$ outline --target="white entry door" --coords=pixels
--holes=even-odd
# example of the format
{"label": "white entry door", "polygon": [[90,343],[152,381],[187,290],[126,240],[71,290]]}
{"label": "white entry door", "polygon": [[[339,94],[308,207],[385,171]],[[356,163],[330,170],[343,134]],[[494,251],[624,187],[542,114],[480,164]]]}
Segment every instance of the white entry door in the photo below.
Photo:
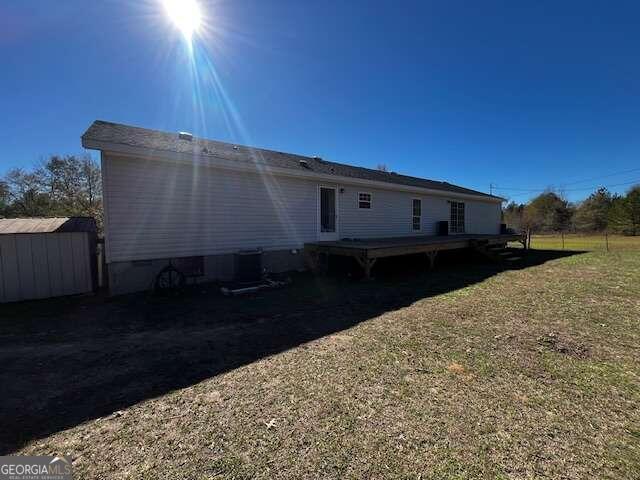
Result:
{"label": "white entry door", "polygon": [[336,240],[339,238],[338,229],[338,221],[337,188],[333,186],[328,186],[320,185],[318,191],[318,236],[319,240]]}

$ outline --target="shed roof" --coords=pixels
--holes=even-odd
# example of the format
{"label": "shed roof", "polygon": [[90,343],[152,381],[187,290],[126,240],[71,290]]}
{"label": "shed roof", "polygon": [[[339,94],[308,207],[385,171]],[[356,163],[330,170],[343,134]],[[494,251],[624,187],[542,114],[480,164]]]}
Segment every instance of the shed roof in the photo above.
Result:
{"label": "shed roof", "polygon": [[5,234],[44,233],[81,232],[96,232],[96,223],[94,218],[90,217],[54,217],[52,218],[22,218],[0,219],[0,235]]}
{"label": "shed roof", "polygon": [[228,160],[243,161],[252,160],[269,166],[342,177],[346,177],[435,190],[485,197],[489,199],[500,200],[503,198],[444,182],[398,174],[394,172],[386,172],[324,160],[317,157],[310,157],[232,144],[194,137],[190,140],[182,138],[175,132],[171,133],[104,121],[96,120],[82,136],[82,143],[85,148],[104,149],[100,147],[107,144],[115,144],[148,150],[151,155],[155,152],[171,152],[205,157],[210,156]]}

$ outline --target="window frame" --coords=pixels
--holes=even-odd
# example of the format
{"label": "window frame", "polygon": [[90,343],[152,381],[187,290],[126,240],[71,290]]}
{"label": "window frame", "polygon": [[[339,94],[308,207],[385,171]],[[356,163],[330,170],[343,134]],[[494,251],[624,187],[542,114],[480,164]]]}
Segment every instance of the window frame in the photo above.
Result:
{"label": "window frame", "polygon": [[[422,198],[412,197],[411,202],[411,211],[412,215],[411,232],[422,232]],[[415,215],[415,201],[419,202],[419,207],[420,211],[419,215]],[[415,229],[415,222],[418,218],[418,227],[420,228]]]}
{"label": "window frame", "polygon": [[[358,210],[372,210],[373,208],[373,204],[372,199],[373,197],[371,192],[362,191],[358,191],[360,192],[357,192],[357,206]],[[360,197],[362,195],[368,195],[369,199],[367,200],[361,200]],[[369,207],[365,207],[361,206],[361,203],[368,203]]]}
{"label": "window frame", "polygon": [[[466,233],[466,204],[464,201],[456,200],[449,200],[450,207],[449,218],[449,233],[454,234],[462,234]],[[453,221],[454,217],[454,203],[455,205],[455,226]],[[462,222],[460,222],[460,210],[462,211]],[[461,209],[459,205],[463,205]],[[463,228],[459,229],[460,225]]]}

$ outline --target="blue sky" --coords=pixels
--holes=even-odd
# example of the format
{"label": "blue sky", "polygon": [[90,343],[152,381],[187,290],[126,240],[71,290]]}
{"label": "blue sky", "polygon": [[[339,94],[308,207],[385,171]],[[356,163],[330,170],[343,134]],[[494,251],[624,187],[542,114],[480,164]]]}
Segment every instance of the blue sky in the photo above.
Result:
{"label": "blue sky", "polygon": [[[490,182],[501,188],[532,189],[563,185],[571,201],[590,193],[575,189],[640,181],[640,2],[539,1],[535,2],[403,1],[201,0],[206,25],[194,44],[195,67],[183,39],[168,20],[159,1],[25,1],[0,3],[1,104],[0,129],[0,174],[13,167],[31,165],[50,154],[81,153],[80,136],[95,118],[172,131],[185,130],[200,136],[309,155],[375,168],[380,162],[401,173],[443,180],[488,192]],[[523,201],[533,194],[525,191],[497,189],[497,193]]]}

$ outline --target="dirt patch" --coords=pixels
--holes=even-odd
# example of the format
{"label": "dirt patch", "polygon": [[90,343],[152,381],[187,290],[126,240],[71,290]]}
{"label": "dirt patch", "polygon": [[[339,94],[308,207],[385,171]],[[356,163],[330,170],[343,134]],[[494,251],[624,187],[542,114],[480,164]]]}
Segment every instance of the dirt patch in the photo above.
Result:
{"label": "dirt patch", "polygon": [[556,332],[551,332],[539,337],[538,342],[539,345],[549,351],[581,359],[585,359],[590,357],[590,350],[588,346],[583,343],[574,340]]}
{"label": "dirt patch", "polygon": [[464,366],[456,362],[452,362],[448,367],[448,371],[451,373],[459,375],[465,375],[468,373]]}

